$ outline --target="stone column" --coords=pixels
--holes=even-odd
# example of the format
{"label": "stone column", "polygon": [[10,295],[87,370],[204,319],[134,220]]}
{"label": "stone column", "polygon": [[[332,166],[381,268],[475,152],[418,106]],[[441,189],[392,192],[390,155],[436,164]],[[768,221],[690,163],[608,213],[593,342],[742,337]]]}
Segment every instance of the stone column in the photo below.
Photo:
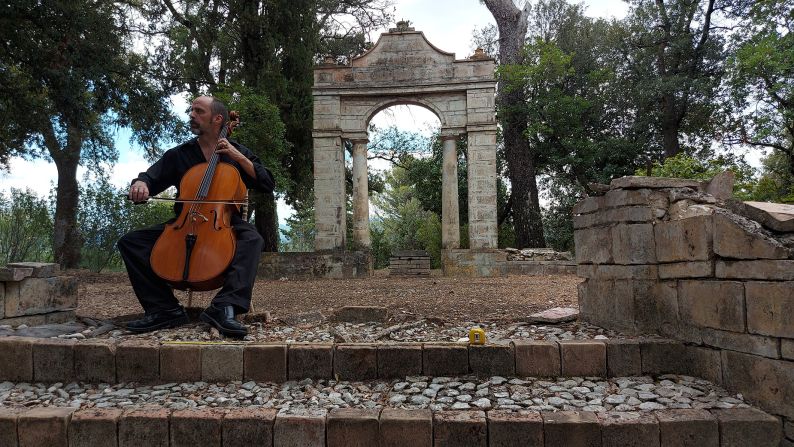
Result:
{"label": "stone column", "polygon": [[497,194],[496,181],[496,126],[489,127],[483,126],[481,127],[468,129],[468,184],[470,249],[498,248]]}
{"label": "stone column", "polygon": [[457,151],[456,145],[459,135],[444,134],[442,131],[443,153],[442,178],[442,248],[447,249],[456,249],[460,247],[460,234],[459,211],[457,160]]}
{"label": "stone column", "polygon": [[344,250],[346,238],[345,161],[340,132],[321,132],[315,131],[313,135],[314,149],[314,185],[316,234],[315,235],[315,250]]}
{"label": "stone column", "polygon": [[368,139],[351,139],[352,146],[353,206],[353,241],[356,248],[367,249],[371,248],[371,243],[369,223],[368,190],[367,146]]}

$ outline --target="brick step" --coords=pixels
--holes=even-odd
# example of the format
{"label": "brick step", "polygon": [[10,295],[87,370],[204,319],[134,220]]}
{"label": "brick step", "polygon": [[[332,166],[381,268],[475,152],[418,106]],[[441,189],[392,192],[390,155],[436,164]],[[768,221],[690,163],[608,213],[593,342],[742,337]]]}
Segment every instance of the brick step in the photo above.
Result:
{"label": "brick step", "polygon": [[641,446],[646,447],[711,446],[732,446],[777,447],[782,430],[778,419],[753,408],[714,410],[668,410],[640,413],[548,412],[470,411],[441,411],[398,409],[360,409],[342,408],[311,415],[279,414],[275,409],[175,410],[153,407],[135,410],[103,409],[78,410],[62,407],[37,407],[20,410],[0,408],[0,446],[61,446],[80,447],[112,445],[120,447],[158,445],[207,447],[256,445],[261,446],[345,447],[354,446],[479,446]]}
{"label": "brick step", "polygon": [[75,381],[112,383],[123,382],[153,383],[248,380],[278,382],[307,378],[352,380],[387,379],[416,375],[437,376],[473,375],[482,377],[499,376],[540,377],[575,376],[613,377],[668,374],[682,374],[700,377],[720,384],[719,354],[715,350],[662,339],[632,339],[549,341],[513,340],[500,344],[472,345],[456,343],[381,343],[321,344],[303,343],[277,344],[241,343],[160,343],[131,339],[118,342],[89,340],[83,341],[0,336],[0,381],[25,382],[68,382]]}

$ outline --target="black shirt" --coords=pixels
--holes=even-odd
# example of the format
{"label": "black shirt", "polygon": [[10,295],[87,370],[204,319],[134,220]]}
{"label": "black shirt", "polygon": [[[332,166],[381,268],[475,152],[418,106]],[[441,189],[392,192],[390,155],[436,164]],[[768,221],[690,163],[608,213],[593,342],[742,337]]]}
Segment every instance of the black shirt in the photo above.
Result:
{"label": "black shirt", "polygon": [[[189,169],[198,164],[207,162],[196,137],[186,142],[169,150],[145,172],[141,172],[133,182],[140,180],[146,183],[149,190],[149,195],[154,196],[172,186],[177,187],[177,197],[179,197],[179,184],[183,176]],[[247,188],[269,193],[273,191],[275,184],[272,173],[262,165],[260,160],[252,151],[233,140],[228,140],[234,147],[253,163],[256,178],[249,176],[236,161],[231,160],[228,156],[222,154],[219,161],[231,164],[237,169]],[[182,203],[176,203],[174,209],[176,214],[179,215]]]}

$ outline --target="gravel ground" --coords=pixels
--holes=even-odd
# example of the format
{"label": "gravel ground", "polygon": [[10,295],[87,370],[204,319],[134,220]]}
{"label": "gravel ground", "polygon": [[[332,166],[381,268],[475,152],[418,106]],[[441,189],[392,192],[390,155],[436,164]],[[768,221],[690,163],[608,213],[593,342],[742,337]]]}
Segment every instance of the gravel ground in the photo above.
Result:
{"label": "gravel ground", "polygon": [[[391,314],[406,319],[432,318],[452,322],[481,321],[498,322],[515,321],[527,315],[553,307],[577,307],[577,284],[582,280],[574,275],[510,276],[502,278],[452,278],[437,276],[425,278],[391,278],[378,271],[376,276],[366,279],[293,281],[289,280],[275,281],[258,280],[254,286],[252,316],[264,316],[266,311],[274,319],[287,319],[291,316],[311,312],[319,312],[326,316],[342,306],[379,306],[388,308]],[[125,272],[94,274],[81,271],[68,271],[80,278],[78,315],[95,319],[124,319],[142,312]],[[206,307],[213,296],[213,292],[193,293],[192,307]],[[177,292],[177,296],[183,304],[187,304],[186,292]]]}
{"label": "gravel ground", "polygon": [[109,384],[59,383],[53,385],[0,382],[0,406],[15,407],[48,406],[66,406],[78,408],[138,408],[152,405],[173,409],[229,407],[252,407],[275,408],[284,413],[321,413],[334,408],[352,407],[357,408],[428,408],[432,410],[471,409],[533,410],[540,411],[575,410],[601,412],[627,412],[690,408],[700,409],[748,407],[741,395],[732,395],[707,381],[686,376],[665,375],[657,378],[641,377],[618,378],[607,380],[596,378],[561,378],[556,380],[508,379],[496,376],[483,380],[472,377],[408,377],[404,380],[355,382],[319,380],[290,381],[279,385],[257,382],[217,384],[201,382],[140,386],[133,383]]}

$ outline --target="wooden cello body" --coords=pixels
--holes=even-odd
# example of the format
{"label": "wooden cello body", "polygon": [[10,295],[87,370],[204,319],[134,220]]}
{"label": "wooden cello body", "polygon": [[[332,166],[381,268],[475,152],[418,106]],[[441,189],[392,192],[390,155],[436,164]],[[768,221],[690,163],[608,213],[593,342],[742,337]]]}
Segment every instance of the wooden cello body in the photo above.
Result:
{"label": "wooden cello body", "polygon": [[[230,202],[242,202],[245,198],[247,189],[238,171],[233,165],[219,161],[219,155],[215,152],[209,161],[192,167],[181,177],[178,200],[185,200],[178,218],[167,226],[154,245],[150,257],[150,263],[154,272],[176,289],[203,291],[217,289],[223,285],[225,274],[236,252],[236,237],[231,224],[232,215],[239,210],[239,205]],[[219,138],[225,138],[228,130],[224,127]]]}

